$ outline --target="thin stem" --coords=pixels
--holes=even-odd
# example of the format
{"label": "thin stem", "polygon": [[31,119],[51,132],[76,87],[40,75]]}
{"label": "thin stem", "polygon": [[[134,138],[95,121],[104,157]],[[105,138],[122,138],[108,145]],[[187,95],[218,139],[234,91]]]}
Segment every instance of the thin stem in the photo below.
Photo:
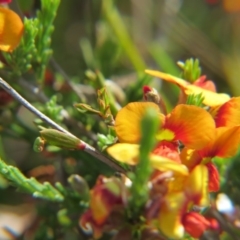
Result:
{"label": "thin stem", "polygon": [[[1,78],[0,79],[0,86],[7,92],[16,100],[20,103],[30,111],[53,128],[62,132],[70,136],[76,137],[65,129],[52,120],[37,109],[25,99],[16,91],[6,82]],[[125,173],[125,170],[115,162],[104,155],[96,149],[85,142],[81,140],[81,142],[84,146],[83,151],[84,151],[95,157],[117,171],[124,173]]]}

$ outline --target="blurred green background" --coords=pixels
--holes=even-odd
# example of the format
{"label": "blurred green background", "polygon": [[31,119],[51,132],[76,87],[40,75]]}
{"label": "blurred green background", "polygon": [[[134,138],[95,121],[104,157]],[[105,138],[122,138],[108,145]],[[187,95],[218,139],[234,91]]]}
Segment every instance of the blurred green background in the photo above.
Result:
{"label": "blurred green background", "polygon": [[[87,68],[93,69],[100,69],[107,78],[135,73],[147,68],[154,68],[177,75],[179,71],[175,63],[180,60],[185,60],[191,57],[200,59],[204,74],[217,83],[219,91],[224,91],[236,95],[240,94],[240,87],[238,83],[240,76],[239,66],[240,62],[240,26],[240,11],[236,8],[230,11],[224,7],[224,0],[117,0],[73,0],[61,2],[55,22],[55,30],[53,35],[52,44],[55,59],[70,76],[82,76]],[[21,6],[27,12],[34,7],[40,7],[38,1],[20,0]],[[136,56],[132,55],[137,52]]]}

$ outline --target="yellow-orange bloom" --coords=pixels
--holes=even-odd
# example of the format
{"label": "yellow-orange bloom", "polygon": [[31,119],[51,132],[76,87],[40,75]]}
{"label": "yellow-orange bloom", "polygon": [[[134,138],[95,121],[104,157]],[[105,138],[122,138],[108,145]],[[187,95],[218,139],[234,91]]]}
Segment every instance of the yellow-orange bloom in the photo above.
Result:
{"label": "yellow-orange bloom", "polygon": [[160,126],[159,132],[155,134],[158,141],[168,140],[166,141],[175,141],[179,140],[183,142],[184,145],[190,148],[199,149],[203,148],[207,143],[213,139],[214,132],[215,128],[215,124],[213,118],[208,112],[203,109],[199,107],[181,104],[176,106],[170,114],[166,116],[160,113],[158,106],[156,104],[148,102],[134,102],[128,104],[118,112],[115,122],[116,122],[115,129],[120,142],[138,144],[141,137],[140,134],[140,122],[144,115],[147,108],[155,108],[159,112]]}
{"label": "yellow-orange bloom", "polygon": [[[130,165],[136,165],[138,162],[139,158],[139,145],[135,144],[121,143],[117,143],[119,144],[115,144],[107,149],[107,152],[118,161],[121,162],[126,163]],[[166,157],[164,157],[154,154],[150,154],[149,158],[151,164],[154,169],[157,169],[161,171],[171,171],[174,173],[184,175],[188,175],[188,171],[187,167],[180,163],[174,161]]]}
{"label": "yellow-orange bloom", "polygon": [[[207,206],[208,202],[208,193],[207,189],[208,185],[208,171],[206,166],[202,165],[197,165],[194,169],[188,176],[180,176],[181,180],[176,179],[169,183],[168,193],[164,197],[164,201],[160,208],[160,211],[158,221],[160,230],[169,238],[182,238],[184,234],[184,226],[182,220],[183,217],[188,210],[189,206],[195,204],[199,206]],[[173,185],[179,185],[175,189]]]}
{"label": "yellow-orange bloom", "polygon": [[212,116],[213,116],[216,123],[216,127],[225,127],[223,126],[229,127],[233,127],[239,125],[240,125],[240,97],[234,97],[222,105],[221,106],[213,107],[209,111]]}
{"label": "yellow-orange bloom", "polygon": [[223,5],[224,9],[228,12],[236,12],[240,11],[240,1],[238,0],[223,0]]}
{"label": "yellow-orange bloom", "polygon": [[240,126],[235,126],[233,127],[220,127],[215,129],[214,139],[207,144],[203,149],[199,150],[194,150],[186,148],[183,149],[180,155],[183,164],[188,167],[190,172],[196,165],[201,164],[206,164],[209,172],[209,191],[219,191],[219,178],[217,168],[211,163],[211,159],[217,156],[219,157],[226,158],[232,157],[236,154],[240,144]]}
{"label": "yellow-orange bloom", "polygon": [[120,142],[133,143],[139,143],[140,137],[141,139],[140,132],[140,124],[143,117],[147,108],[154,108],[159,114],[159,118],[162,119],[164,118],[164,115],[160,113],[159,108],[155,103],[147,102],[132,102],[127,105],[122,109],[119,111],[116,117],[115,122],[115,129]]}
{"label": "yellow-orange bloom", "polygon": [[180,87],[182,91],[186,96],[194,94],[195,95],[200,94],[204,97],[203,104],[207,105],[208,106],[216,106],[221,105],[226,102],[230,99],[229,95],[222,93],[216,93],[209,90],[207,90],[199,86],[190,83],[180,78],[176,77],[172,75],[157,71],[151,70],[145,70],[146,73],[155,77],[157,77],[169,82],[173,83]]}
{"label": "yellow-orange bloom", "polygon": [[14,12],[12,10],[1,7],[0,8],[0,50],[4,51],[9,52],[13,51],[18,45],[21,39],[23,33],[24,27],[23,23],[19,16]]}

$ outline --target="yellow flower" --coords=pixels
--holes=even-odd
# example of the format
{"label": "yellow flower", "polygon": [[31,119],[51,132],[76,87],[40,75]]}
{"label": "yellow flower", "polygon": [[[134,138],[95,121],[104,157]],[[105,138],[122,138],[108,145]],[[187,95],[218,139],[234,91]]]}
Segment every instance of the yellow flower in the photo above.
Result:
{"label": "yellow flower", "polygon": [[[202,207],[207,206],[208,202],[208,174],[207,167],[203,165],[197,165],[194,169],[188,176],[179,176],[180,180],[176,177],[173,181],[169,183],[168,189],[168,193],[164,197],[163,203],[160,208],[158,219],[158,225],[161,231],[165,235],[170,238],[178,239],[183,237],[184,233],[184,226],[182,222],[182,218],[192,205],[197,205]],[[174,187],[176,186],[178,190]]]}
{"label": "yellow flower", "polygon": [[1,7],[0,8],[0,50],[7,52],[11,52],[12,51],[17,47],[21,39],[23,33],[24,27],[23,23],[19,16],[14,12],[12,10]]}
{"label": "yellow flower", "polygon": [[160,122],[160,128],[156,135],[157,140],[161,141],[166,140],[172,142],[180,140],[184,145],[190,148],[196,149],[200,149],[204,147],[214,136],[215,125],[214,121],[209,113],[203,109],[199,107],[181,104],[176,106],[171,113],[166,116],[160,113],[158,106],[156,104],[148,102],[134,102],[127,105],[119,111],[116,117],[115,123],[115,130],[120,142],[127,143],[138,144],[141,137],[140,130],[140,123],[143,116],[147,108],[155,108],[157,112],[158,110]]}
{"label": "yellow flower", "polygon": [[208,90],[196,85],[192,84],[191,84],[183,79],[176,77],[172,75],[157,71],[151,70],[145,70],[146,73],[155,77],[161,78],[161,79],[175,84],[180,87],[183,93],[187,96],[192,94],[196,95],[201,93],[204,98],[203,103],[204,104],[208,106],[216,106],[221,105],[228,101],[230,99],[229,95],[222,93],[218,93]]}

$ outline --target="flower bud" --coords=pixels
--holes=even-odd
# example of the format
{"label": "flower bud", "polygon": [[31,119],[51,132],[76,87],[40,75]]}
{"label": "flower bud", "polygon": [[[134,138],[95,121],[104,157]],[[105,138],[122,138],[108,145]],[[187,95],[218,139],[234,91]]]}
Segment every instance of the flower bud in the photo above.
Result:
{"label": "flower bud", "polygon": [[57,130],[51,129],[45,129],[41,131],[40,132],[41,138],[51,145],[53,145],[61,148],[74,149],[84,149],[84,145],[81,141],[81,140],[72,135],[69,135],[65,133],[61,132]]}

